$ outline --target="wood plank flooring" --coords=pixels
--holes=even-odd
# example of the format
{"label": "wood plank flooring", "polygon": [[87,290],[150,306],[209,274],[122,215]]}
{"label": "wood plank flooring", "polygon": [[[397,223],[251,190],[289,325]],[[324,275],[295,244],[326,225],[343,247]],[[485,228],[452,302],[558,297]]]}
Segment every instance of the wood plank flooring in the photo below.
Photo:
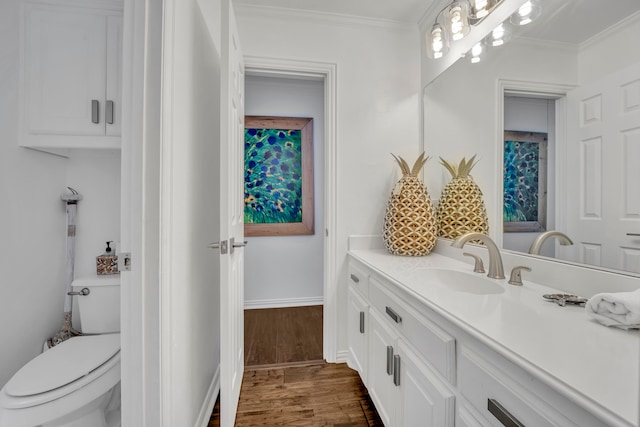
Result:
{"label": "wood plank flooring", "polygon": [[[235,427],[262,426],[285,426],[314,427],[319,426],[352,427],[383,426],[366,390],[357,373],[343,364],[328,364],[323,362],[310,364],[306,366],[297,366],[262,368],[249,368],[245,370],[236,420]],[[217,403],[210,420],[209,427],[219,426],[219,406]]]}
{"label": "wood plank flooring", "polygon": [[245,325],[244,329],[245,341],[245,366],[267,366],[271,365],[323,360],[322,326],[323,316],[323,305],[313,306],[245,310]]}
{"label": "wood plank flooring", "polygon": [[[383,425],[358,374],[345,364],[328,364],[323,361],[322,306],[292,307],[281,309],[245,310],[245,367],[235,427],[259,426],[305,426],[363,427]],[[219,427],[219,399],[210,418],[209,427]]]}

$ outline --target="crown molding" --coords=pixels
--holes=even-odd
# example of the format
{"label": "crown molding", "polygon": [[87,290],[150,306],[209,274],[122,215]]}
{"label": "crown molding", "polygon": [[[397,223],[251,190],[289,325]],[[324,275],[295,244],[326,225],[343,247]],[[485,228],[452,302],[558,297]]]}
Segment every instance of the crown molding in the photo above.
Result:
{"label": "crown molding", "polygon": [[237,4],[234,7],[237,16],[241,17],[283,19],[288,20],[292,19],[309,21],[321,24],[336,24],[348,26],[366,26],[399,30],[417,31],[418,25],[417,23],[403,21],[380,19],[343,14],[278,7]]}
{"label": "crown molding", "polygon": [[608,28],[595,35],[590,38],[579,44],[579,49],[582,50],[590,47],[597,44],[605,39],[614,35],[617,33],[622,31],[630,25],[640,25],[640,11],[638,11],[620,21]]}

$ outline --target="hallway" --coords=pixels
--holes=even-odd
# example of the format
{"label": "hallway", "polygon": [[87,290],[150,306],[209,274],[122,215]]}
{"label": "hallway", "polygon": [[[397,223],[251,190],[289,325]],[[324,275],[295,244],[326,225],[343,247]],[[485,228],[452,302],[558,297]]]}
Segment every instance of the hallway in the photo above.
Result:
{"label": "hallway", "polygon": [[[358,373],[344,364],[328,364],[322,360],[322,320],[323,306],[297,307],[245,310],[245,368],[236,421],[236,427],[285,425],[290,426],[383,426]],[[219,426],[219,399],[211,416],[209,427]]]}

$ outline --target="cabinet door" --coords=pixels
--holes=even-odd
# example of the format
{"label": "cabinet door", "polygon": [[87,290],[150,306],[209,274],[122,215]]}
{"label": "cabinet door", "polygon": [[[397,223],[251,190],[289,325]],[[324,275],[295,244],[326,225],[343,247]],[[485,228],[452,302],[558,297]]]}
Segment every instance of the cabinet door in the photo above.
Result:
{"label": "cabinet door", "polygon": [[37,5],[30,5],[25,9],[24,84],[27,106],[24,119],[28,134],[81,135],[104,135],[104,121],[92,123],[92,101],[100,102],[99,109],[104,110],[106,71],[106,43],[107,21],[105,16],[90,13],[72,8]]}
{"label": "cabinet door", "polygon": [[367,377],[367,388],[380,417],[386,426],[394,426],[394,410],[396,390],[393,381],[393,365],[394,347],[397,335],[384,323],[375,310],[371,310],[369,317],[369,346]]}
{"label": "cabinet door", "polygon": [[368,323],[369,311],[368,306],[364,299],[350,286],[348,296],[348,335],[349,357],[349,363],[351,367],[359,372],[366,386],[367,384],[366,374],[367,370],[367,365]]}
{"label": "cabinet door", "polygon": [[444,383],[434,371],[432,371],[401,339],[396,342],[396,360],[394,366],[396,379],[395,384],[399,391],[397,396],[396,425],[407,427],[453,427],[455,416],[455,395]]}

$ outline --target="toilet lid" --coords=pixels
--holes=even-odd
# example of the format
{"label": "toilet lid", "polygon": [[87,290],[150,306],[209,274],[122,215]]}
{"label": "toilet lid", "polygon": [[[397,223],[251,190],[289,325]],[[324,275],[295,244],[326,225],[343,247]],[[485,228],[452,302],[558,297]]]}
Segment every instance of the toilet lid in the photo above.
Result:
{"label": "toilet lid", "polygon": [[10,396],[21,397],[47,392],[70,383],[86,375],[103,364],[120,351],[120,333],[110,334],[79,336],[66,340],[41,354],[22,367],[5,386],[5,390]]}

